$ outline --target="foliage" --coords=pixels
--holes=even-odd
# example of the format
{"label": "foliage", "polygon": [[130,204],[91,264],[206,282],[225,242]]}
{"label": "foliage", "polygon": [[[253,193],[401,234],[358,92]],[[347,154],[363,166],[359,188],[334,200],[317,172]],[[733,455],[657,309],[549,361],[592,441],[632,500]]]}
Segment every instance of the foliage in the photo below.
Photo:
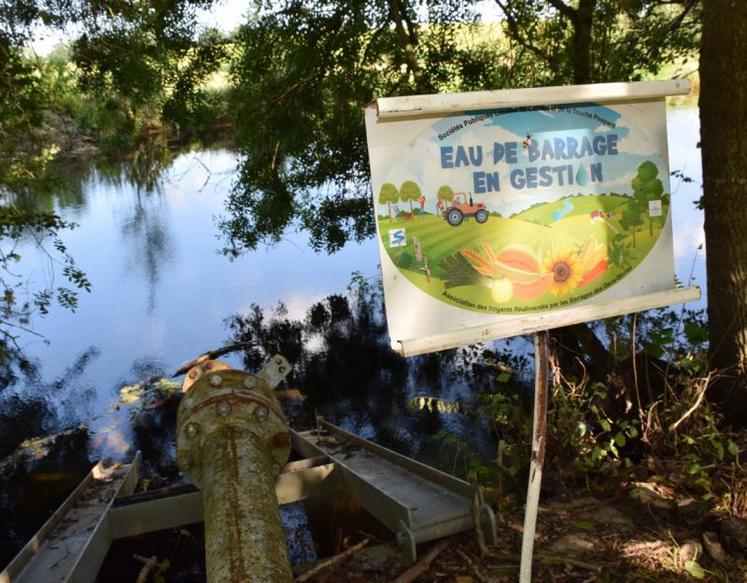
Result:
{"label": "foliage", "polygon": [[505,31],[522,57],[522,77],[513,84],[527,86],[614,81],[633,81],[658,72],[663,65],[688,56],[697,49],[700,30],[700,3],[696,0],[634,0],[622,2],[618,0],[581,0],[574,2],[563,0],[495,0],[505,15]]}
{"label": "foliage", "polygon": [[[704,398],[714,378],[707,368],[705,347],[707,335],[700,312],[661,310],[615,319],[605,322],[604,336],[614,356],[614,365],[603,377],[573,376],[555,368],[547,418],[546,486],[555,492],[598,484],[609,487],[610,479],[647,480],[679,492],[683,497],[695,496],[729,513],[741,516],[747,513],[747,497],[742,495],[747,479],[739,460],[747,447],[747,434],[725,431],[720,411]],[[489,461],[475,453],[465,438],[443,430],[435,437],[451,447],[460,468],[477,473],[502,505],[513,490],[523,487],[529,465],[532,424],[529,404],[524,399],[530,386],[517,367],[505,364],[516,358],[507,353],[497,359],[487,351],[472,366],[493,369],[493,381],[485,385],[472,403],[451,402],[425,397],[416,398],[411,405],[423,412],[430,410],[443,415],[469,416],[490,426],[495,439],[495,456]],[[629,373],[638,368],[639,379]]]}
{"label": "foliage", "polygon": [[422,194],[420,187],[413,181],[404,181],[400,188],[400,196],[402,201],[408,201],[410,206],[410,212],[412,215],[413,209],[413,202],[419,200]]}
{"label": "foliage", "polygon": [[[0,366],[6,367],[15,362],[25,369],[27,365],[17,340],[20,332],[30,332],[29,325],[33,313],[46,314],[53,302],[65,308],[75,310],[78,301],[77,290],[91,291],[91,284],[84,273],[79,269],[59,235],[59,230],[75,228],[74,224],[63,220],[53,213],[33,210],[16,204],[0,205],[0,290],[2,294],[0,301]],[[27,289],[27,283],[20,273],[16,273],[16,265],[22,258],[16,248],[23,237],[33,237],[41,246],[44,238],[50,240],[56,254],[49,258],[61,266],[62,275],[73,286],[45,286],[31,293]]]}
{"label": "foliage", "polygon": [[49,101],[50,96],[31,64],[23,58],[19,50],[9,44],[0,32],[0,122],[0,192],[21,188],[40,178],[55,151],[40,141],[34,130],[42,124],[44,110]]}
{"label": "foliage", "polygon": [[[133,140],[138,138],[151,124],[173,123],[180,131],[209,126],[217,121],[211,117],[220,114],[215,98],[204,86],[204,82],[217,71],[227,54],[226,41],[218,31],[207,29],[194,38],[191,30],[179,30],[172,32],[154,30],[150,17],[143,17],[142,21],[136,21],[125,28],[113,23],[110,28],[81,36],[73,45],[73,59],[81,74],[80,83],[87,94],[95,97],[89,101],[92,107],[91,126],[107,144],[128,148],[134,146],[133,142],[116,143],[117,129],[123,129],[126,136]],[[115,122],[107,121],[113,117]]]}
{"label": "foliage", "polygon": [[[227,41],[220,33],[197,25],[197,9],[211,6],[212,0],[179,0],[155,3],[142,1],[101,3],[82,1],[45,0],[37,2],[5,1],[0,9],[3,18],[0,27],[0,91],[12,107],[0,111],[1,148],[15,141],[6,139],[14,129],[18,144],[14,152],[38,155],[29,138],[49,144],[57,141],[44,130],[46,112],[70,116],[83,131],[93,135],[105,149],[131,149],[148,132],[164,123],[173,124],[179,134],[209,127],[225,117],[225,104],[204,85],[227,58]],[[81,31],[70,50],[60,49],[47,59],[24,57],[22,51],[40,26],[63,27],[72,25]],[[26,159],[3,158],[13,160],[22,168],[34,172],[33,156]],[[8,172],[0,165],[0,183],[7,183]]]}
{"label": "foliage", "polygon": [[640,201],[636,198],[627,204],[620,220],[621,226],[626,230],[632,231],[633,237],[632,246],[635,247],[635,237],[637,229],[643,222],[641,216],[644,210],[641,206]]}

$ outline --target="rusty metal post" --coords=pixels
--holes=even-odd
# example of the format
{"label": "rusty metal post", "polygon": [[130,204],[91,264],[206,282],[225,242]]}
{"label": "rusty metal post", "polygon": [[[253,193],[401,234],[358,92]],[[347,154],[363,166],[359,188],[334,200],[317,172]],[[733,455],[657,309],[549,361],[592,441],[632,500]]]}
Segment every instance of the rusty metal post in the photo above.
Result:
{"label": "rusty metal post", "polygon": [[530,583],[531,577],[534,539],[546,445],[546,420],[547,414],[549,361],[548,346],[548,331],[541,331],[534,334],[535,356],[535,385],[532,448],[529,479],[525,511],[520,569],[520,583]]}
{"label": "rusty metal post", "polygon": [[291,368],[283,356],[275,356],[258,375],[230,369],[222,363],[211,361],[201,362],[196,374],[188,374],[185,383],[188,387],[179,408],[177,422],[177,461],[181,470],[203,493],[207,579],[208,583],[249,582],[291,583],[293,579],[287,556],[286,540],[281,523],[274,485],[277,477],[288,458],[290,450],[290,436],[282,411],[272,390]]}

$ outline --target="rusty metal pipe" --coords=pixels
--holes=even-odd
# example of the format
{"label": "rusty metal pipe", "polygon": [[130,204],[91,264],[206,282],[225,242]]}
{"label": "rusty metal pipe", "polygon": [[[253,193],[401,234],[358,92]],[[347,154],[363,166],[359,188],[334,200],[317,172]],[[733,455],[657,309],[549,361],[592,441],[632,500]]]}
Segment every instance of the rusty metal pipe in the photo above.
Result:
{"label": "rusty metal pipe", "polygon": [[207,580],[218,582],[243,582],[247,581],[280,582],[293,580],[288,563],[285,536],[281,523],[274,490],[275,478],[273,473],[267,444],[250,431],[229,427],[212,434],[203,445],[205,458],[210,460],[210,478],[204,489],[205,547],[207,562]]}
{"label": "rusty metal pipe", "polygon": [[181,470],[203,493],[207,579],[208,583],[239,582],[259,583],[264,582],[291,583],[293,579],[287,556],[286,542],[275,494],[275,481],[289,454],[290,444],[288,429],[272,389],[285,375],[290,368],[285,358],[277,356],[257,375],[220,367],[201,368],[197,375],[187,376],[191,384],[181,401],[177,419],[177,461]]}

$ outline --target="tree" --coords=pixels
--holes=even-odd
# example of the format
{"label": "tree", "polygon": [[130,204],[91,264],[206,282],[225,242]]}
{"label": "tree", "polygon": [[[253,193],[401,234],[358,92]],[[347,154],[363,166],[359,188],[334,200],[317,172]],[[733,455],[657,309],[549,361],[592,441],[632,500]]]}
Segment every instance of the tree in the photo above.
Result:
{"label": "tree", "polygon": [[736,0],[704,0],[703,32],[700,59],[701,84],[700,103],[702,160],[703,166],[703,200],[707,257],[709,347],[711,366],[722,375],[715,387],[714,397],[724,403],[727,416],[731,421],[743,425],[747,423],[747,289],[747,239],[744,234],[747,223],[747,154],[744,137],[747,133],[747,44],[747,3]]}
{"label": "tree", "polygon": [[386,204],[388,208],[388,213],[390,221],[392,220],[391,209],[391,204],[396,204],[399,199],[399,192],[396,187],[396,186],[390,183],[384,183],[381,188],[378,200],[380,204]]}
{"label": "tree", "polygon": [[418,201],[422,194],[420,187],[413,181],[404,181],[400,188],[400,197],[402,201],[409,201],[410,207],[410,215],[413,216],[413,201]]}
{"label": "tree", "polygon": [[495,0],[505,16],[506,33],[535,65],[525,62],[525,69],[531,73],[528,79],[530,85],[564,84],[571,82],[577,84],[607,81],[638,80],[645,74],[656,74],[663,64],[690,54],[696,45],[700,29],[699,0],[633,0],[622,2],[618,0]]}
{"label": "tree", "polygon": [[642,209],[638,200],[634,198],[629,202],[627,203],[620,220],[620,224],[624,229],[632,231],[633,243],[634,248],[636,245],[636,235],[637,227],[643,223],[642,218],[641,220]]}
{"label": "tree", "polygon": [[[636,176],[631,180],[631,186],[634,192],[634,196],[637,201],[639,213],[648,214],[649,235],[653,236],[652,218],[648,212],[649,207],[649,203],[655,200],[661,200],[663,192],[663,185],[660,179],[657,178],[658,174],[658,167],[652,162],[647,160],[638,167]],[[635,243],[635,230],[634,232],[634,245]],[[636,224],[641,224],[641,220]]]}
{"label": "tree", "polygon": [[454,196],[454,192],[452,188],[448,185],[444,185],[439,188],[437,194],[437,198],[439,202],[439,208],[445,208],[447,202],[451,202]]}

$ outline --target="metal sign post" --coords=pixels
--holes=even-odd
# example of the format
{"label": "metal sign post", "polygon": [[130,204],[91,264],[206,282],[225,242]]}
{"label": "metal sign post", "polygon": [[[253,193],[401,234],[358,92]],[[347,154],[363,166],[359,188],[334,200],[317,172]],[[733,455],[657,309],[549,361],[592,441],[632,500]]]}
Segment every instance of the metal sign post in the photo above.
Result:
{"label": "metal sign post", "polygon": [[527,494],[523,532],[520,571],[520,583],[529,583],[531,579],[532,562],[534,539],[542,476],[546,447],[546,426],[548,391],[548,371],[549,365],[548,342],[549,331],[541,331],[534,334],[535,358],[535,383],[532,445],[530,469]]}

